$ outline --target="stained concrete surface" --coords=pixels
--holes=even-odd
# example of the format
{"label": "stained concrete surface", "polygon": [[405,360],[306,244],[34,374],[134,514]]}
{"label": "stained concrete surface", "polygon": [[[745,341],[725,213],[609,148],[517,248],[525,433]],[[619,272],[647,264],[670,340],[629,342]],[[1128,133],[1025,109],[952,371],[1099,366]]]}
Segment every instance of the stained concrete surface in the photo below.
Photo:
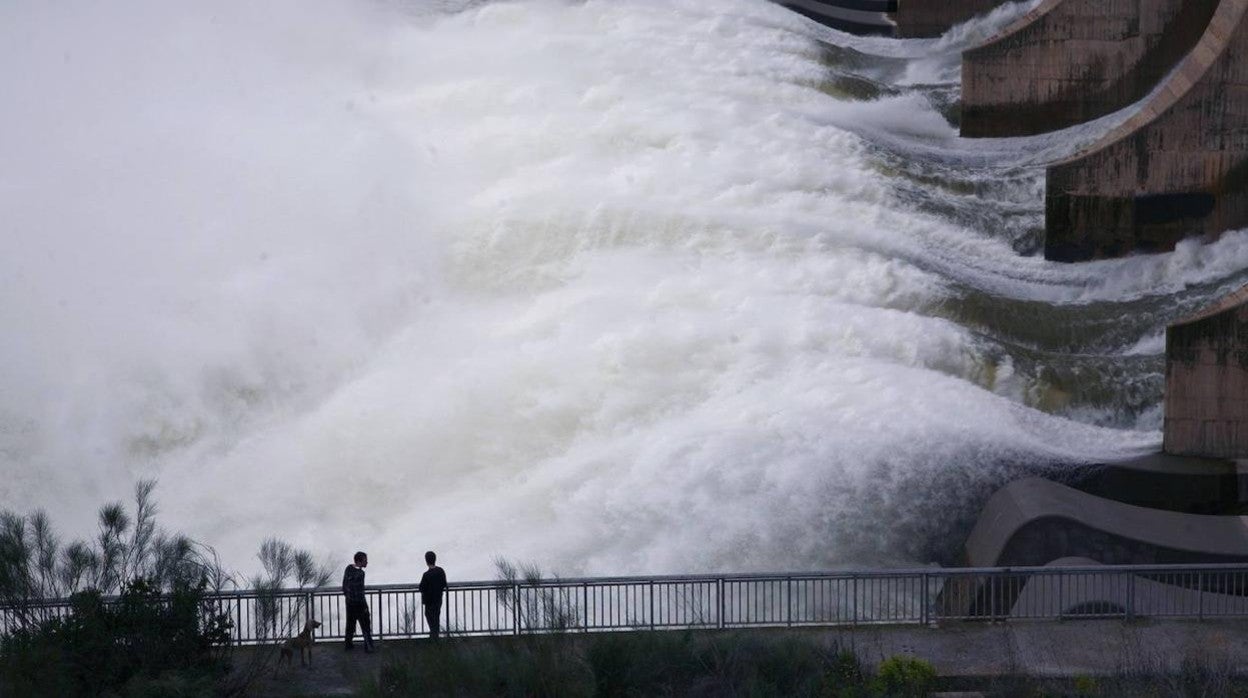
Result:
{"label": "stained concrete surface", "polygon": [[1166,373],[1164,447],[1168,453],[1242,459],[1248,457],[1248,285],[1208,308],[1169,327],[1166,336]]}
{"label": "stained concrete surface", "polygon": [[1248,0],[1222,0],[1199,43],[1127,120],[1081,154],[1050,166],[1046,174],[1046,259],[1071,262],[1124,256],[1133,252],[1155,253],[1172,250],[1179,241],[1190,236],[1212,241],[1223,232],[1248,225],[1248,74]]}
{"label": "stained concrete surface", "polygon": [[945,0],[899,0],[897,9],[891,16],[896,25],[896,36],[900,38],[930,38],[940,36],[954,26],[991,11],[1012,0],[961,0],[957,1]]}
{"label": "stained concrete surface", "polygon": [[1206,30],[1218,0],[1047,0],[989,41],[963,53],[961,133],[966,137],[1006,137],[1037,134],[1061,129],[1125,108],[1146,96],[1196,44]]}

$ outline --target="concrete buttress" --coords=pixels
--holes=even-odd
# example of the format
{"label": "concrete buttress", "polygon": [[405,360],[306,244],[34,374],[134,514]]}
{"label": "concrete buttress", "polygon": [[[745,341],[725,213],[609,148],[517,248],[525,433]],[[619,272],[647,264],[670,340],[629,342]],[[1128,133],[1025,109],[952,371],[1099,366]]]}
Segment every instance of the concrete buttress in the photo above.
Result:
{"label": "concrete buttress", "polygon": [[1210,307],[1169,327],[1166,336],[1166,374],[1164,440],[1164,451],[1172,454],[1241,459],[1248,458],[1248,285]]}
{"label": "concrete buttress", "polygon": [[1134,252],[1170,251],[1184,237],[1199,235],[1210,241],[1222,232],[1248,225],[1248,80],[1248,0],[1222,0],[1197,45],[1129,119],[1079,155],[1051,166],[1047,172],[1045,258],[1070,262],[1121,256]]}
{"label": "concrete buttress", "polygon": [[963,53],[961,134],[965,137],[1006,137],[1036,134],[1060,129],[1117,111],[1142,99],[1191,51],[1206,30],[1219,2],[1215,0],[1046,0],[993,39]]}

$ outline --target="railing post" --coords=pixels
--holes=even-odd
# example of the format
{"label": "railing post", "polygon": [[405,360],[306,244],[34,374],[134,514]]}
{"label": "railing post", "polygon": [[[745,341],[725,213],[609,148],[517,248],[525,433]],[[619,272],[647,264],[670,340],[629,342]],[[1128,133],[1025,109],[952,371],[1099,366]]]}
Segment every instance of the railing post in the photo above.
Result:
{"label": "railing post", "polygon": [[1127,572],[1127,593],[1126,616],[1128,620],[1134,618],[1135,612],[1134,603],[1135,605],[1135,575]]}
{"label": "railing post", "polygon": [[792,627],[793,623],[793,580],[791,576],[786,578],[786,584],[787,618],[786,623],[787,627]]}
{"label": "railing post", "polygon": [[1002,578],[999,572],[990,574],[989,592],[988,599],[989,618],[994,622],[998,620],[997,615],[998,611],[997,604],[997,591],[999,586],[999,582]]}
{"label": "railing post", "polygon": [[384,591],[377,591],[376,596],[378,602],[377,606],[379,613],[377,614],[378,620],[376,624],[376,635],[377,639],[383,639],[385,632],[386,604],[385,606],[386,597]]}
{"label": "railing post", "polygon": [[1056,611],[1057,619],[1061,620],[1065,614],[1065,591],[1066,573],[1059,570],[1058,583],[1058,602]]}
{"label": "railing post", "polygon": [[1203,608],[1204,595],[1203,572],[1197,572],[1197,586],[1198,608],[1198,620],[1203,621],[1204,617]]}
{"label": "railing post", "polygon": [[921,624],[926,627],[929,623],[929,603],[928,599],[929,581],[928,573],[924,572],[921,577],[921,617]]}
{"label": "railing post", "polygon": [[851,620],[851,626],[856,626],[858,622],[858,582],[859,578],[856,572],[852,577],[852,583],[851,602],[853,613]]}
{"label": "railing post", "polygon": [[648,584],[649,590],[649,606],[650,626],[651,630],[655,630],[655,604],[654,585],[654,581],[650,580]]}
{"label": "railing post", "polygon": [[584,613],[584,623],[583,630],[589,633],[590,625],[589,605],[588,598],[588,582],[582,582],[583,592],[582,597]]}
{"label": "railing post", "polygon": [[305,613],[305,624],[309,621],[313,620],[312,605],[312,592],[304,593]]}
{"label": "railing post", "polygon": [[518,582],[513,585],[513,635],[520,635],[520,586]]}
{"label": "railing post", "polygon": [[720,576],[717,580],[718,611],[717,626],[720,629],[725,628],[725,611],[726,607],[725,588],[725,580]]}

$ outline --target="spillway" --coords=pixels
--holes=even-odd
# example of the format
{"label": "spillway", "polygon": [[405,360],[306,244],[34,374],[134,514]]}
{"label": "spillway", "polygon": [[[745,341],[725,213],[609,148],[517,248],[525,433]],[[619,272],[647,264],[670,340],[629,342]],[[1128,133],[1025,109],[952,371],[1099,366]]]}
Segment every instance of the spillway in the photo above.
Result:
{"label": "spillway", "polygon": [[370,581],[412,580],[430,547],[457,578],[489,576],[494,556],[533,561],[565,575],[804,569],[943,562],[961,545],[978,505],[1006,479],[1158,448],[1165,326],[1248,282],[1248,235],[1235,231],[1208,247],[1185,241],[1172,253],[1064,266],[1042,260],[1044,167],[1110,131],[1131,109],[1048,136],[968,141],[956,136],[960,51],[1026,11],[1024,2],[928,41],[848,37],[763,0],[622,0],[410,3],[370,1],[52,3],[18,0],[0,9],[0,326],[0,507],[46,508],[68,533],[90,535],[94,507],[126,494],[137,477],[158,477],[163,521],[215,546],[229,564],[248,570],[260,539],[274,534],[343,563],[354,549],[370,551]]}

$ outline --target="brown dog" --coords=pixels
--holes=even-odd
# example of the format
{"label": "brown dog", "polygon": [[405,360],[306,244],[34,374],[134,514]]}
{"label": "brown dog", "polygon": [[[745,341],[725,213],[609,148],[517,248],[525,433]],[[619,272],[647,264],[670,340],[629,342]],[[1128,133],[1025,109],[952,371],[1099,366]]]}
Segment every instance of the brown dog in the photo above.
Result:
{"label": "brown dog", "polygon": [[305,624],[303,629],[296,637],[285,640],[280,649],[280,656],[277,664],[279,668],[283,660],[290,666],[293,662],[293,654],[296,649],[300,651],[301,665],[306,667],[310,664],[313,641],[313,631],[323,625],[318,621],[309,618]]}

